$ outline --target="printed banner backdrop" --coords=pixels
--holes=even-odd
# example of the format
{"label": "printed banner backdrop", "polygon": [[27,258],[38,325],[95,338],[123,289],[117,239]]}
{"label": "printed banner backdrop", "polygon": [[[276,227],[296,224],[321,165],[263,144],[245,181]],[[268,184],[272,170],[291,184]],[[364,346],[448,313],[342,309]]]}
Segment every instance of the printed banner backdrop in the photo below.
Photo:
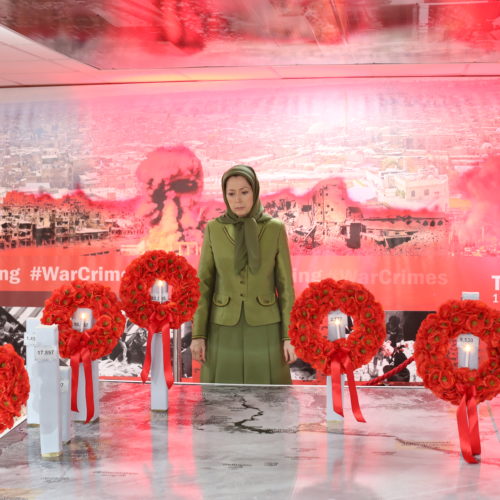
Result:
{"label": "printed banner backdrop", "polygon": [[[500,240],[499,79],[421,79],[268,82],[173,85],[110,86],[106,88],[76,87],[69,92],[56,89],[4,91],[0,97],[0,215],[0,293],[2,342],[23,329],[23,321],[15,320],[18,313],[38,315],[52,289],[75,278],[103,282],[116,290],[127,263],[145,250],[157,248],[176,251],[197,266],[205,223],[224,209],[219,184],[222,172],[235,163],[249,163],[258,171],[266,211],[287,223],[297,295],[311,282],[328,277],[362,282],[385,308],[403,324],[410,317],[423,319],[422,311],[432,311],[449,298],[459,298],[462,291],[477,291],[485,303],[497,308],[500,292]],[[121,342],[122,351],[106,364],[106,376],[138,375],[129,365],[140,362],[131,353],[144,332],[130,323]],[[365,380],[382,373],[383,366],[394,362],[390,348],[357,377]],[[296,379],[323,381],[299,362],[293,374]],[[389,347],[404,347],[411,356],[410,333]],[[186,364],[190,333],[185,336]]]}

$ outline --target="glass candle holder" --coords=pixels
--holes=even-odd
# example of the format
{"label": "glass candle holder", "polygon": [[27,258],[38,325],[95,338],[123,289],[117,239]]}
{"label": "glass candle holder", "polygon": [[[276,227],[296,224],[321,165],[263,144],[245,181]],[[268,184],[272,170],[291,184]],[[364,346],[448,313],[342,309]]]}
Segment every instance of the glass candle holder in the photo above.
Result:
{"label": "glass candle holder", "polygon": [[162,280],[156,280],[151,289],[151,299],[156,302],[163,303],[168,301],[169,291],[169,286],[167,282]]}
{"label": "glass candle holder", "polygon": [[462,334],[457,337],[458,363],[458,367],[461,368],[463,367],[471,369],[478,369],[478,364],[479,338],[469,333],[470,334]]}
{"label": "glass candle holder", "polygon": [[74,313],[72,319],[72,324],[74,329],[80,332],[83,332],[93,326],[93,314],[91,308],[77,308]]}
{"label": "glass candle holder", "polygon": [[345,337],[345,328],[347,325],[347,316],[343,313],[338,310],[329,312],[328,317],[328,340],[336,340]]}

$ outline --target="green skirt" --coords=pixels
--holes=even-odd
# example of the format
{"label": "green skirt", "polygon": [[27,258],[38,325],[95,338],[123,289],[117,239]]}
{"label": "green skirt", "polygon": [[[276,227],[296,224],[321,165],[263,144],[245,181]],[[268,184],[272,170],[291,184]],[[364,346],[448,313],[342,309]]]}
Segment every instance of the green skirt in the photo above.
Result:
{"label": "green skirt", "polygon": [[238,324],[234,326],[224,326],[211,323],[207,341],[206,361],[202,366],[200,380],[205,383],[258,384],[291,384],[290,370],[283,356],[282,342],[280,338],[280,322],[261,326],[248,326],[242,311]]}

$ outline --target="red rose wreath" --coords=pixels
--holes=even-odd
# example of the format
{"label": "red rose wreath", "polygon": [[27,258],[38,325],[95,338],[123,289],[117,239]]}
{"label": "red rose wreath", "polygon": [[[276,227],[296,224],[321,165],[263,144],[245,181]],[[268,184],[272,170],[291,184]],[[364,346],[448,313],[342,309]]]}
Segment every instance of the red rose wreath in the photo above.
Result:
{"label": "red rose wreath", "polygon": [[[154,250],[147,252],[130,263],[121,282],[120,293],[124,310],[128,316],[135,324],[148,329],[148,336],[145,360],[141,374],[142,381],[146,382],[151,367],[151,348],[152,336],[156,333],[163,333],[163,347],[164,372],[166,381],[169,388],[173,385],[173,377],[170,358],[170,328],[179,328],[181,324],[191,320],[197,307],[200,294],[199,287],[199,281],[196,271],[185,258],[174,253],[161,250]],[[151,300],[151,289],[156,280],[166,281],[169,286],[169,301],[162,303]]]}
{"label": "red rose wreath", "polygon": [[[292,310],[289,333],[298,356],[325,374],[332,376],[334,410],[343,416],[340,379],[341,373],[346,373],[349,385],[353,412],[358,421],[364,421],[358,402],[355,385],[353,371],[369,361],[378,351],[386,336],[383,310],[381,305],[375,301],[374,296],[362,285],[345,280],[335,281],[329,278],[319,282],[311,283],[296,301]],[[326,315],[332,310],[338,310],[353,318],[354,328],[348,337],[331,341],[321,334],[319,330]]]}
{"label": "red rose wreath", "polygon": [[14,425],[14,416],[21,416],[21,407],[25,404],[28,399],[30,389],[29,378],[25,368],[23,359],[17,354],[11,344],[5,344],[0,347],[0,433],[10,428]]}
{"label": "red rose wreath", "polygon": [[[457,418],[462,454],[469,463],[477,463],[473,455],[480,455],[480,443],[477,410],[477,404],[495,397],[500,391],[500,311],[492,309],[482,302],[468,300],[462,301],[452,300],[443,304],[435,314],[430,314],[422,323],[417,334],[414,351],[418,374],[422,377],[424,384],[438,397],[459,406],[457,410]],[[464,367],[456,369],[447,355],[450,341],[465,333],[471,333],[485,342],[489,357],[475,370]]]}
{"label": "red rose wreath", "polygon": [[[98,359],[110,353],[117,343],[125,328],[125,318],[121,311],[118,299],[109,287],[99,284],[76,280],[70,284],[62,286],[54,291],[46,301],[41,322],[45,324],[57,324],[59,333],[59,355],[70,360],[72,376],[71,409],[78,412],[77,399],[79,364],[83,363],[86,381],[87,423],[94,415],[94,404],[91,361]],[[95,323],[92,327],[82,332],[74,329],[72,318],[77,308],[88,308],[92,310]]]}

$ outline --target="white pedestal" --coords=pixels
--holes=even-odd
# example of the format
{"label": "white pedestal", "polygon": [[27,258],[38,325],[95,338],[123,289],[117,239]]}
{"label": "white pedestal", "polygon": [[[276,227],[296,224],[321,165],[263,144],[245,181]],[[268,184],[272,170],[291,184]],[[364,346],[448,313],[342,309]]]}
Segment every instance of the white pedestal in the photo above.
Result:
{"label": "white pedestal", "polygon": [[[79,372],[77,396],[77,400],[78,412],[72,411],[72,421],[85,422],[87,418],[86,390],[86,380],[84,370],[83,363],[79,363]],[[94,414],[90,421],[93,421],[99,418],[100,411],[99,402],[99,360],[91,361],[92,371],[93,392],[94,408]]]}
{"label": "white pedestal", "polygon": [[[345,338],[345,329],[347,326],[347,316],[339,310],[335,311],[331,311],[328,315],[328,340],[333,341],[343,338]],[[327,386],[326,384],[327,398],[326,417],[327,423],[339,424],[344,422],[344,417],[335,412],[333,407],[332,384],[331,376],[327,376]],[[340,381],[341,387],[342,409],[344,406],[344,388],[346,377],[345,375],[341,375],[341,379]]]}
{"label": "white pedestal", "polygon": [[34,359],[34,353],[36,340],[35,331],[41,324],[39,320],[35,318],[28,318],[26,322],[26,330],[24,338],[24,343],[26,347],[26,367],[30,383],[30,391],[27,403],[27,424],[30,426],[38,426],[40,422],[39,419],[39,376],[37,370],[37,366]]}
{"label": "white pedestal", "polygon": [[[335,412],[333,408],[332,383],[331,376],[327,376],[326,379],[327,383],[326,387],[327,393],[327,399],[326,418],[327,422],[333,422],[337,423],[340,422],[344,422],[344,417]],[[341,386],[342,406],[344,409],[344,400],[345,402],[344,393],[344,388],[346,376],[341,374]]]}
{"label": "white pedestal", "polygon": [[[163,333],[157,333],[152,336],[151,355],[151,411],[168,411],[168,389],[164,374],[163,351]],[[170,339],[165,340],[170,343]]]}
{"label": "white pedestal", "polygon": [[[465,367],[471,369],[478,369],[479,361],[479,338],[471,333],[465,333],[465,332],[456,338],[456,342],[458,354],[458,367],[460,368]],[[464,292],[460,295],[462,300],[479,300],[480,296],[479,292]]]}
{"label": "white pedestal", "polygon": [[71,440],[72,436],[71,404],[71,371],[70,367],[60,367],[60,382],[61,404],[61,409],[62,443],[65,444]]}
{"label": "white pedestal", "polygon": [[39,378],[39,410],[40,432],[40,445],[42,457],[56,457],[62,453],[61,426],[61,405],[58,339],[57,325],[38,326],[35,331],[36,339],[36,344],[34,348],[34,361]]}

